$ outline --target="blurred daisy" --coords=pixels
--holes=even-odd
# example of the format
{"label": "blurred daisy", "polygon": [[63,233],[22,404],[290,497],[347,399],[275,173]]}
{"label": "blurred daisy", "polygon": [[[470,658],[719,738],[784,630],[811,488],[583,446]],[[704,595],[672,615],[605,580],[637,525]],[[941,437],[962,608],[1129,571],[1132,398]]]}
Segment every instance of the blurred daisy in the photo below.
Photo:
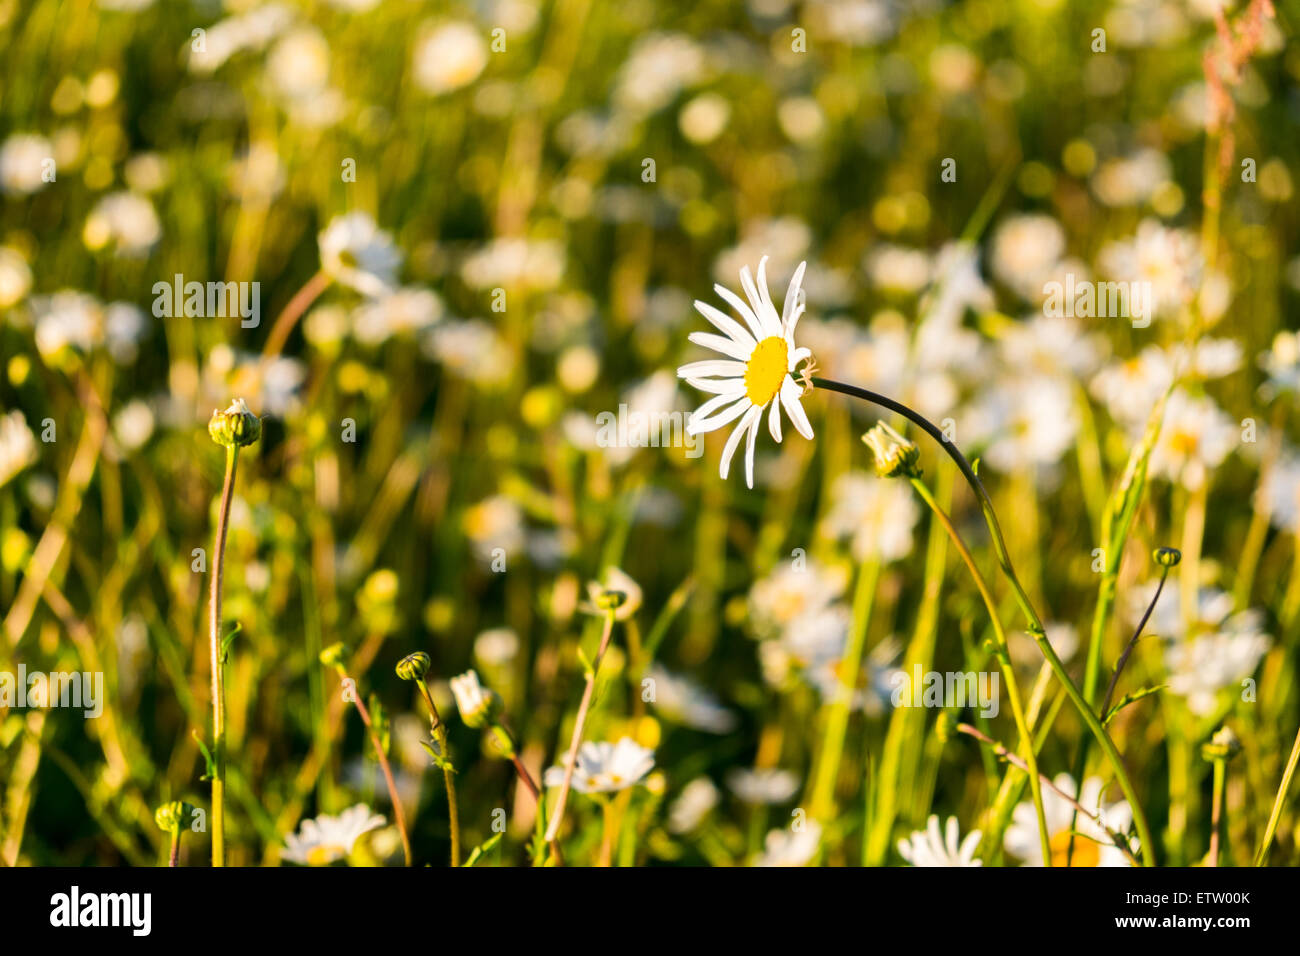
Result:
{"label": "blurred daisy", "polygon": [[980,830],[973,830],[959,842],[959,824],[956,817],[949,817],[942,834],[938,815],[930,815],[925,831],[915,831],[906,839],[898,842],[898,851],[905,861],[917,867],[978,867],[983,865],[981,860],[975,859],[974,854],[982,834]]}
{"label": "blurred daisy", "polygon": [[1151,456],[1149,467],[1150,474],[1162,476],[1193,490],[1204,484],[1210,471],[1217,467],[1239,443],[1241,434],[1237,424],[1222,411],[1212,399],[1204,396],[1194,397],[1179,387],[1172,393],[1166,406],[1162,428]]}
{"label": "blurred daisy", "polygon": [[21,411],[15,410],[0,416],[0,488],[17,474],[36,460],[37,454],[34,435],[29,428]]}
{"label": "blurred daisy", "polygon": [[798,790],[800,782],[798,776],[790,771],[778,768],[749,769],[743,768],[735,768],[727,775],[727,783],[734,794],[743,802],[753,804],[777,804],[784,803],[793,798]]}
{"label": "blurred daisy", "polygon": [[1258,361],[1260,366],[1268,376],[1268,387],[1271,392],[1300,391],[1300,333],[1293,331],[1281,331],[1275,336],[1270,349],[1259,356]]}
{"label": "blurred daisy", "polygon": [[[1042,793],[1043,807],[1049,835],[1052,866],[1066,866],[1072,832],[1074,836],[1072,865],[1076,867],[1116,867],[1129,865],[1128,859],[1093,818],[1080,813],[1059,794],[1045,787]],[[1102,809],[1101,802],[1103,783],[1100,777],[1090,777],[1085,780],[1080,796],[1073,776],[1061,772],[1054,780],[1055,787],[1076,799],[1082,806],[1099,815],[1109,829],[1121,833],[1126,831],[1131,820],[1131,809],[1124,800]],[[1012,821],[1004,836],[1004,846],[1007,852],[1023,861],[1026,866],[1043,866],[1042,851],[1035,808],[1031,802],[1021,802],[1014,808]]]}
{"label": "blurred daisy", "polygon": [[1115,241],[1104,246],[1098,255],[1098,265],[1110,278],[1123,281],[1148,283],[1151,291],[1153,312],[1157,315],[1177,314],[1180,309],[1191,301],[1200,285],[1203,263],[1197,237],[1187,230],[1170,229],[1153,219],[1144,219],[1132,239]]}
{"label": "blurred daisy", "polygon": [[149,198],[126,191],[120,191],[106,196],[98,202],[86,220],[83,230],[83,239],[88,249],[97,250],[111,245],[116,253],[126,258],[137,258],[146,255],[162,235],[161,224]]}
{"label": "blurred daisy", "polygon": [[1089,388],[1092,395],[1103,403],[1116,421],[1129,426],[1143,426],[1155,404],[1173,382],[1175,374],[1174,364],[1169,354],[1156,345],[1145,347],[1136,357],[1109,362],[1091,380]]}
{"label": "blurred daisy", "polygon": [[31,289],[32,281],[32,273],[25,259],[16,251],[6,246],[0,246],[0,309],[9,308],[23,299]]}
{"label": "blurred daisy", "polygon": [[849,472],[836,479],[831,491],[831,505],[822,524],[823,531],[838,540],[848,540],[853,557],[859,561],[871,559],[889,562],[905,557],[913,550],[913,530],[921,514],[914,495],[907,483],[882,479],[864,472]]}
{"label": "blurred daisy", "polygon": [[373,813],[365,804],[357,804],[338,816],[323,815],[302,822],[299,833],[286,837],[287,850],[282,857],[286,860],[308,866],[324,866],[345,858],[351,853],[355,843],[362,835],[385,824],[385,817]]}
{"label": "blurred daisy", "polygon": [[419,288],[403,288],[362,303],[352,315],[353,334],[357,341],[369,345],[378,345],[391,337],[421,333],[439,321],[443,313],[442,300],[432,291]]}
{"label": "blurred daisy", "polygon": [[1209,716],[1215,709],[1220,691],[1237,685],[1253,673],[1271,644],[1271,637],[1263,631],[1263,614],[1253,609],[1230,616],[1211,632],[1199,634],[1191,638],[1170,641],[1166,649],[1165,662],[1170,674],[1169,691],[1184,698],[1190,711],[1199,716]]}
{"label": "blurred daisy", "polygon": [[[573,789],[582,793],[606,793],[624,790],[640,782],[654,766],[654,751],[637,744],[632,738],[624,737],[616,743],[587,741],[582,745],[577,755],[572,780]],[[544,786],[559,786],[564,782],[564,766],[554,766],[547,769],[544,776]]]}
{"label": "blurred daisy", "polygon": [[104,340],[104,317],[102,305],[92,296],[75,290],[62,290],[49,296],[32,299],[32,308],[35,318],[35,339],[38,350],[45,359],[50,360],[65,348],[75,348],[86,353]]}
{"label": "blurred daisy", "polygon": [[1056,464],[1073,445],[1078,426],[1073,394],[1068,381],[1058,376],[1031,375],[1027,377],[1013,377],[999,382],[987,390],[971,408],[968,428],[976,442],[988,442],[981,459],[1001,472],[1008,473],[1032,466],[1046,467]]}
{"label": "blurred daisy", "polygon": [[47,183],[43,174],[47,164],[53,162],[53,147],[49,140],[41,136],[30,134],[16,134],[6,139],[0,149],[0,189],[9,194],[25,195],[40,191]]}
{"label": "blurred daisy", "polygon": [[1056,270],[1066,251],[1066,242],[1063,228],[1053,217],[1039,214],[1011,216],[999,225],[992,238],[991,260],[993,273],[997,278],[1027,301],[1038,303],[1044,297],[1043,286]]}
{"label": "blurred daisy", "polygon": [[651,668],[647,676],[654,681],[654,703],[656,712],[674,722],[694,729],[716,734],[725,734],[734,730],[737,724],[736,716],[721,704],[716,697],[700,685],[686,677],[675,675],[656,663]]}
{"label": "blurred daisy", "polygon": [[752,625],[760,637],[777,637],[795,621],[805,615],[814,614],[826,608],[844,592],[846,585],[846,576],[843,569],[829,567],[811,559],[806,559],[801,563],[783,563],[766,577],[761,578],[752,585],[749,597],[749,611]]}
{"label": "blurred daisy", "polygon": [[386,294],[394,284],[394,277],[402,258],[388,233],[380,230],[371,216],[363,212],[353,212],[333,219],[319,237],[319,247],[322,270],[334,280],[368,296],[377,297]]}
{"label": "blurred daisy", "polygon": [[584,609],[602,616],[606,612],[598,609],[598,600],[605,592],[616,592],[622,595],[622,603],[615,609],[614,618],[622,622],[633,617],[642,605],[643,591],[639,584],[625,572],[614,566],[610,566],[606,570],[601,581],[588,581],[587,586],[588,596],[592,604]]}
{"label": "blurred daisy", "polygon": [[1260,500],[1273,525],[1283,531],[1300,531],[1300,457],[1287,455],[1273,465],[1261,479],[1259,492]]}
{"label": "blurred daisy", "polygon": [[729,359],[694,362],[678,368],[678,375],[690,384],[715,396],[693,413],[687,427],[692,435],[716,430],[739,418],[725,445],[720,466],[720,475],[724,480],[742,437],[747,437],[745,465],[747,486],[752,488],[755,442],[763,411],[770,405],[768,427],[774,441],[781,442],[781,405],[798,432],[808,439],[814,434],[801,402],[801,389],[791,374],[801,362],[812,357],[809,349],[795,347],[794,330],[804,310],[800,286],[806,263],[799,264],[790,282],[781,316],[776,311],[766,284],[765,257],[759,263],[757,285],[747,265],[741,269],[741,279],[749,304],[719,284],[714,288],[745,320],[748,330],[712,306],[697,300],[694,306],[724,335],[696,332],[689,335],[690,341],[720,353]]}
{"label": "blurred daisy", "polygon": [[679,796],[669,807],[667,823],[668,829],[675,834],[686,834],[698,827],[719,802],[720,796],[717,788],[708,777],[698,777],[686,785]]}
{"label": "blurred daisy", "polygon": [[487,65],[488,53],[487,47],[479,33],[472,25],[459,21],[444,24],[433,29],[424,27],[413,52],[413,76],[418,87],[431,94],[438,95],[459,89],[474,81]]}
{"label": "blurred daisy", "polygon": [[764,852],[753,862],[755,867],[800,867],[808,865],[814,859],[820,846],[822,829],[816,821],[806,821],[799,830],[778,829],[766,834]]}

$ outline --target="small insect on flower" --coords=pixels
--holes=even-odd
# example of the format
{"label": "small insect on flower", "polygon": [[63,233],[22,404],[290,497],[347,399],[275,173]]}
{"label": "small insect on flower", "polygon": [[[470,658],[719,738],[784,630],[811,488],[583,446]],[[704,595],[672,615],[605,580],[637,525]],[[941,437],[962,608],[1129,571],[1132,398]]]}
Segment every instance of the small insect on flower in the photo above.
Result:
{"label": "small insect on flower", "polygon": [[757,284],[746,265],[739,275],[749,303],[719,284],[714,289],[744,320],[746,328],[714,307],[697,299],[694,307],[724,335],[696,332],[689,334],[690,341],[725,355],[728,360],[705,360],[680,366],[677,375],[698,389],[715,395],[693,413],[686,428],[690,434],[707,433],[740,419],[727,440],[721,459],[720,474],[724,480],[742,437],[746,437],[746,485],[752,489],[755,442],[763,411],[769,407],[768,430],[778,444],[782,439],[780,405],[803,438],[812,439],[813,430],[801,403],[802,390],[793,376],[800,363],[811,358],[810,349],[796,347],[793,333],[804,310],[800,285],[807,263],[799,263],[791,281],[779,316],[767,288],[764,256],[758,267]]}
{"label": "small insect on flower", "polygon": [[[654,751],[637,744],[632,738],[624,737],[616,743],[602,742],[585,742],[578,753],[572,781],[572,788],[582,793],[604,793],[622,790],[639,783],[654,767]],[[563,785],[564,767],[554,766],[547,769],[544,776],[544,784],[549,787]]]}
{"label": "small insect on flower", "polygon": [[449,683],[463,722],[472,729],[486,726],[494,722],[501,712],[501,701],[498,695],[490,689],[483,687],[475,670],[471,669],[465,673],[451,679]]}
{"label": "small insect on flower", "polygon": [[383,816],[373,813],[365,804],[357,804],[337,816],[324,815],[303,821],[299,833],[289,835],[286,840],[287,851],[284,855],[285,860],[309,866],[324,866],[345,858],[351,853],[355,843],[364,834],[384,825],[386,821]]}

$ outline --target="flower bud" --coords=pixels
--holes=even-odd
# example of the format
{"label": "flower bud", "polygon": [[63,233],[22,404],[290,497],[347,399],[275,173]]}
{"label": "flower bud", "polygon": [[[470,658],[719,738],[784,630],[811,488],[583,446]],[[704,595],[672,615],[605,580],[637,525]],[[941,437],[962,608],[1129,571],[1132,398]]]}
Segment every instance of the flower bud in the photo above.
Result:
{"label": "flower bud", "polygon": [[1181,561],[1181,552],[1177,549],[1169,547],[1161,547],[1154,550],[1152,554],[1153,560],[1159,565],[1163,567],[1170,568],[1177,566]]}
{"label": "flower bud", "polygon": [[917,466],[919,458],[919,448],[884,421],[880,421],[861,437],[874,454],[876,473],[882,477],[916,477],[921,474]]}
{"label": "flower bud", "polygon": [[342,642],[336,642],[323,649],[319,655],[319,659],[322,664],[328,667],[337,667],[341,665],[345,657],[345,648]]}
{"label": "flower bud", "polygon": [[155,814],[155,821],[159,828],[165,832],[172,833],[180,829],[185,819],[192,814],[193,810],[192,806],[182,801],[172,801],[159,807]]}
{"label": "flower bud", "polygon": [[250,411],[243,399],[235,399],[225,411],[214,411],[208,427],[210,435],[217,444],[227,447],[241,447],[250,445],[258,440],[261,434],[261,419]]}
{"label": "flower bud", "polygon": [[494,723],[501,713],[501,701],[498,695],[481,685],[476,671],[472,669],[463,674],[451,679],[449,683],[463,722],[469,727],[478,728]]}
{"label": "flower bud", "polygon": [[423,678],[431,666],[431,660],[428,654],[424,652],[414,652],[401,659],[397,664],[395,669],[398,676],[404,680],[419,680]]}
{"label": "flower bud", "polygon": [[1203,758],[1208,761],[1225,760],[1232,758],[1241,748],[1240,741],[1231,728],[1224,726],[1214,733],[1210,741],[1202,745],[1201,751]]}

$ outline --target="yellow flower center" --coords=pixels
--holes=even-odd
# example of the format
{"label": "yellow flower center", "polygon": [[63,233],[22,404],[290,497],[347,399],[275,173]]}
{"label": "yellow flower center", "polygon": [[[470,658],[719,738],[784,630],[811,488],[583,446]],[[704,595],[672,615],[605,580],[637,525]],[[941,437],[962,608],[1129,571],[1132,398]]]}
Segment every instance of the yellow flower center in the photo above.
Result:
{"label": "yellow flower center", "polygon": [[347,855],[343,846],[330,844],[321,844],[310,849],[307,854],[307,861],[310,866],[325,866]]}
{"label": "yellow flower center", "polygon": [[[1075,834],[1072,865],[1076,867],[1095,867],[1099,866],[1100,852],[1098,843],[1086,837]],[[1066,829],[1056,833],[1051,839],[1049,844],[1053,867],[1066,867],[1069,856],[1070,830]]]}
{"label": "yellow flower center", "polygon": [[747,397],[756,406],[766,405],[779,391],[788,371],[788,347],[784,339],[778,336],[769,336],[758,343],[749,359],[744,376]]}

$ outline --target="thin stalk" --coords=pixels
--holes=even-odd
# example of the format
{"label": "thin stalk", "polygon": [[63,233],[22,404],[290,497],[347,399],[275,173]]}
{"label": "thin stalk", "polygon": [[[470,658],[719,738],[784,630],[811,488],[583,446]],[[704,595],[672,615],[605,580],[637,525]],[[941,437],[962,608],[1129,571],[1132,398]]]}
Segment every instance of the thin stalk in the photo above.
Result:
{"label": "thin stalk", "polygon": [[1211,831],[1209,851],[1209,867],[1219,867],[1221,833],[1223,826],[1222,816],[1226,792],[1226,759],[1216,759],[1213,763],[1213,785]]}
{"label": "thin stalk", "polygon": [[238,446],[233,444],[226,447],[226,466],[217,524],[212,571],[210,576],[209,625],[211,686],[213,713],[212,833],[212,865],[219,868],[225,866],[225,826],[224,793],[226,750],[224,666],[222,660],[222,606],[225,550],[233,491],[237,470]]}
{"label": "thin stalk", "polygon": [[1001,624],[992,594],[972,555],[946,513],[939,505],[926,485],[918,477],[910,477],[910,482],[945,529],[970,573],[989,613],[997,644],[995,652],[1007,683],[1008,693],[1029,777],[1032,797],[1037,818],[1044,866],[1049,868],[1052,863],[1049,833],[1046,820],[1034,742],[1026,720],[1014,672],[1008,654],[1006,636]]}
{"label": "thin stalk", "polygon": [[1300,757],[1300,730],[1298,733],[1281,780],[1275,799],[1262,843],[1255,859],[1255,866],[1263,866],[1265,862],[1278,825],[1287,794]]}
{"label": "thin stalk", "polygon": [[171,831],[169,859],[168,866],[173,868],[178,866],[180,843],[180,830],[178,826]]}
{"label": "thin stalk", "polygon": [[601,639],[596,655],[587,671],[585,688],[577,714],[568,752],[566,756],[564,774],[554,812],[548,825],[545,837],[548,843],[556,840],[564,815],[578,753],[600,666],[610,643],[616,611],[612,608],[606,611]]}
{"label": "thin stalk", "polygon": [[814,819],[827,820],[834,810],[834,791],[839,772],[853,698],[865,645],[880,569],[879,561],[870,560],[861,565],[854,596],[851,629],[848,646],[838,668],[840,680],[836,695],[828,709],[810,802],[810,814]]}
{"label": "thin stalk", "polygon": [[394,817],[401,838],[406,866],[412,866],[413,859],[409,835],[404,816],[404,811],[396,786],[389,761],[377,732],[372,723],[370,715],[358,692],[353,702],[360,716],[377,755],[394,810]]}
{"label": "thin stalk", "polygon": [[902,415],[937,441],[957,466],[980,501],[983,515],[991,533],[995,552],[1004,575],[1012,586],[1033,638],[1091,732],[1102,748],[1131,807],[1141,843],[1143,864],[1153,865],[1153,847],[1147,822],[1122,759],[1098,718],[1081,694],[1047,639],[1044,626],[1014,571],[991,500],[978,477],[954,442],[948,441],[940,429],[924,417],[907,406],[878,393],[815,376],[811,381],[813,385],[873,403]]}
{"label": "thin stalk", "polygon": [[[1100,815],[1083,806],[1073,797],[1055,785],[1053,781],[1045,775],[1040,774],[1041,784],[1047,787],[1073,807],[1077,813],[1082,813],[1103,829],[1111,837],[1113,844],[1123,852],[1133,865],[1139,865],[1122,836],[1106,827]],[[960,732],[969,735],[990,747],[997,756],[1007,761],[1026,773],[1031,773],[1026,762],[998,742],[971,725],[959,722],[954,729]]]}
{"label": "thin stalk", "polygon": [[1109,709],[1118,680],[1160,597],[1167,579],[1169,567],[1162,567],[1162,573],[1155,593],[1133,633],[1117,661],[1113,671],[1099,711],[1104,720]]}
{"label": "thin stalk", "polygon": [[328,287],[331,281],[330,277],[323,271],[318,271],[293,296],[273,323],[263,348],[262,356],[260,361],[264,365],[279,355],[297,322],[310,306]]}
{"label": "thin stalk", "polygon": [[447,731],[426,682],[421,678],[416,682],[430,711],[431,732],[440,749],[445,788],[448,800],[449,827],[451,844],[451,867],[460,867],[460,835],[458,803],[454,779],[454,767],[451,762]]}

